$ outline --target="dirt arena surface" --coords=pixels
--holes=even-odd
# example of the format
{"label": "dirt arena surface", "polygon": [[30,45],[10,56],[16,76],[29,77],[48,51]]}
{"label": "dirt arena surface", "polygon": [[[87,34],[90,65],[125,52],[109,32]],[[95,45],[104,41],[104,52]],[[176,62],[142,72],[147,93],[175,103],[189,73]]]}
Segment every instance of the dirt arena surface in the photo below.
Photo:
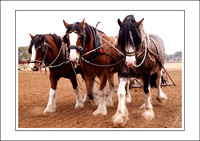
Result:
{"label": "dirt arena surface", "polygon": [[[18,70],[18,91],[17,95],[18,97],[18,128],[115,128],[112,121],[112,117],[115,113],[117,109],[118,100],[117,99],[117,91],[113,98],[114,103],[114,107],[107,107],[108,114],[105,116],[93,116],[92,114],[96,108],[92,106],[90,102],[85,103],[84,108],[80,109],[75,109],[75,95],[73,91],[72,86],[69,80],[63,78],[58,81],[56,105],[56,112],[52,114],[43,114],[44,109],[45,109],[48,102],[50,85],[49,78],[49,71],[46,75],[44,71],[40,72],[33,72],[30,70]],[[157,89],[153,88],[151,89],[152,95],[152,104],[154,108],[155,118],[151,121],[147,121],[142,118],[141,115],[142,110],[138,109],[144,102],[143,92],[141,88],[134,88],[130,90],[132,98],[132,102],[127,105],[129,113],[129,120],[123,128],[182,128],[182,63],[166,63],[165,65],[168,72],[175,82],[177,86],[170,86],[162,88],[163,92],[168,96],[168,100],[164,103],[157,103],[156,98]],[[117,75],[115,75],[115,83],[118,87],[118,82]],[[81,83],[81,87],[84,89],[80,76],[78,76]],[[85,92],[82,90],[80,92],[83,98]],[[169,79],[167,80],[171,83]],[[117,90],[117,87],[114,88]]]}

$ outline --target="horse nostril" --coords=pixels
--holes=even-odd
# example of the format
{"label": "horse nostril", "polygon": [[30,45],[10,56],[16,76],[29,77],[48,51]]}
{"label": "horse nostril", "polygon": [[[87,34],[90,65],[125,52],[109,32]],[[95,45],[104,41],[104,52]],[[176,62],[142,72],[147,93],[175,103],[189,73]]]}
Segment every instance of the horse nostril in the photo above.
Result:
{"label": "horse nostril", "polygon": [[31,69],[34,71],[38,71],[39,69],[35,66]]}

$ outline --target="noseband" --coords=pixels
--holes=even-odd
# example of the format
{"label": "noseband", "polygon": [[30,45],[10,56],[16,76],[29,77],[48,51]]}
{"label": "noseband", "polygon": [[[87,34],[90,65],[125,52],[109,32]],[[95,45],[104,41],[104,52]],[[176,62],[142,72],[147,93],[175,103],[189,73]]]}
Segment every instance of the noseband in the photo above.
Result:
{"label": "noseband", "polygon": [[83,52],[86,50],[81,46],[77,46],[71,45],[73,46],[69,46],[68,49],[68,50],[73,49],[75,49],[82,53]]}
{"label": "noseband", "polygon": [[125,56],[136,56],[136,52],[126,52],[125,50],[125,54],[124,52]]}

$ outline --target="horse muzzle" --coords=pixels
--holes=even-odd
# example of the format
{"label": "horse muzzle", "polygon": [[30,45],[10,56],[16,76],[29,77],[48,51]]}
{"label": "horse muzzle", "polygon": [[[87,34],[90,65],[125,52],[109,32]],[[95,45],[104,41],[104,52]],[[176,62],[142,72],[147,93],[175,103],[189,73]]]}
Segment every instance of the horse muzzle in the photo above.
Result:
{"label": "horse muzzle", "polygon": [[133,63],[129,63],[125,62],[128,67],[128,68],[132,68],[135,67],[135,62]]}
{"label": "horse muzzle", "polygon": [[125,62],[126,65],[130,68],[135,67],[136,63],[136,61],[135,56],[130,56],[132,57],[127,56]]}
{"label": "horse muzzle", "polygon": [[81,53],[76,50],[77,49],[70,49],[69,57],[69,61],[70,61],[74,64],[78,64],[80,56],[80,54],[78,53]]}
{"label": "horse muzzle", "polygon": [[38,71],[40,69],[38,67],[34,66],[32,69],[31,67],[32,71]]}
{"label": "horse muzzle", "polygon": [[75,58],[69,58],[70,61],[74,64],[78,64],[78,57],[73,57]]}

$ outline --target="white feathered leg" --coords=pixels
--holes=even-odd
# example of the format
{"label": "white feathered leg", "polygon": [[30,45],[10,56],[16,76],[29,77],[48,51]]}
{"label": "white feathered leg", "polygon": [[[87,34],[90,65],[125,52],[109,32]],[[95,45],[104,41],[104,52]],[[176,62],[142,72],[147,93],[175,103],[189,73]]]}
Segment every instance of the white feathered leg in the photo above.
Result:
{"label": "white feathered leg", "polygon": [[89,98],[87,94],[87,88],[85,80],[83,80],[83,81],[85,88],[85,95],[83,101],[84,103],[90,100],[89,99]]}
{"label": "white feathered leg", "polygon": [[161,80],[162,70],[158,72],[157,75],[158,75],[157,78],[156,82],[158,93],[156,97],[157,101],[161,103],[166,101],[168,99],[166,95],[165,95],[161,89]]}
{"label": "white feathered leg", "polygon": [[106,93],[106,87],[105,87],[101,90],[99,90],[99,104],[97,110],[93,112],[93,115],[107,115],[106,103],[105,99]]}
{"label": "white feathered leg", "polygon": [[109,93],[106,101],[106,105],[112,107],[113,107],[113,102],[114,88],[114,74],[111,74],[108,79],[109,87]]}
{"label": "white feathered leg", "polygon": [[56,90],[55,90],[51,88],[50,87],[49,96],[49,100],[47,106],[44,111],[43,113],[54,113],[56,110]]}
{"label": "white feathered leg", "polygon": [[125,104],[126,95],[126,91],[125,88],[127,84],[128,80],[127,78],[120,78],[119,82],[118,95],[118,107],[116,112],[114,116],[113,117],[113,121],[115,126],[124,126],[126,123],[128,119],[128,111]]}
{"label": "white feathered leg", "polygon": [[151,120],[153,119],[155,115],[154,114],[153,107],[151,103],[151,96],[150,89],[148,94],[145,94],[144,92],[144,102],[145,102],[142,106],[143,109],[144,107],[142,114],[142,116],[144,119]]}
{"label": "white feathered leg", "polygon": [[127,82],[126,87],[126,103],[130,103],[131,101],[131,96],[129,87],[130,85],[130,78]]}
{"label": "white feathered leg", "polygon": [[81,108],[85,107],[84,106],[84,104],[81,96],[79,92],[79,88],[78,85],[76,89],[74,89],[74,93],[76,94],[76,103],[75,107],[76,109]]}

